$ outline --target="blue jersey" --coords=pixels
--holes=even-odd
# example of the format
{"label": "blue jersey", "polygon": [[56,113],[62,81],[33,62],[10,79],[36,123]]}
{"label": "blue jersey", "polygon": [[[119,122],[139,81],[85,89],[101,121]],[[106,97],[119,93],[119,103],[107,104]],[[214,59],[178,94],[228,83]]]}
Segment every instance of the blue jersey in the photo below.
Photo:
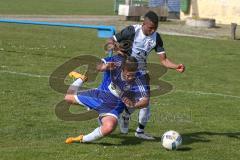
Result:
{"label": "blue jersey", "polygon": [[[105,71],[103,75],[103,79],[101,83],[98,88],[106,91],[109,91],[108,87],[111,82],[111,73],[112,75],[113,71],[106,70],[108,71]],[[106,64],[106,63],[110,62],[114,62],[119,66],[115,69],[121,69],[118,67],[120,67],[122,62],[124,59],[124,57],[120,55],[113,55],[115,56],[103,58],[102,61],[102,62]]]}
{"label": "blue jersey", "polygon": [[110,62],[114,62],[116,66],[117,66],[115,70],[110,71],[106,71],[104,74],[104,76],[102,84],[100,85],[101,89],[110,91],[111,93],[120,98],[125,97],[129,98],[136,101],[143,97],[149,97],[149,91],[148,93],[149,88],[145,79],[145,76],[143,75],[139,72],[136,73],[136,77],[135,80],[129,83],[130,82],[125,81],[122,75],[122,63],[124,59],[124,57],[120,55],[115,55],[112,57],[108,57],[101,60],[105,63]]}
{"label": "blue jersey", "polygon": [[144,79],[140,79],[143,77],[140,73],[137,73],[137,77],[136,78],[133,82],[129,83],[128,83],[123,79],[122,74],[121,63],[122,65],[123,57],[120,55],[115,55],[115,56],[102,59],[103,63],[111,62],[115,62],[117,65],[116,69],[109,71],[104,72],[104,76],[102,82],[97,89],[95,89],[84,91],[80,91],[77,96],[77,101],[79,101],[83,104],[92,109],[97,110],[100,115],[103,114],[109,114],[115,116],[117,119],[119,115],[123,110],[125,105],[122,101],[122,97],[126,97],[136,102],[140,100],[142,97],[146,97],[149,96],[148,93],[147,87],[144,83]]}

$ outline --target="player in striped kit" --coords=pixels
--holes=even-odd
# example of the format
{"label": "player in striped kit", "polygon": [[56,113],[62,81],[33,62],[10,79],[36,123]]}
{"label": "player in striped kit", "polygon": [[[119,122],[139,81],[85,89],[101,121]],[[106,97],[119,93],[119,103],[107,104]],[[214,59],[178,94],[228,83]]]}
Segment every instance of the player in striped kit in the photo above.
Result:
{"label": "player in striped kit", "polygon": [[[119,42],[123,40],[129,40],[133,41],[132,53],[131,56],[135,57],[138,61],[138,68],[143,75],[144,75],[148,85],[150,86],[150,78],[148,74],[147,67],[147,57],[153,49],[159,56],[161,64],[166,67],[171,69],[175,69],[176,71],[181,73],[185,71],[185,66],[182,64],[176,64],[167,58],[165,51],[163,47],[163,42],[159,33],[156,31],[158,27],[158,17],[152,10],[145,14],[144,20],[142,25],[132,25],[125,28],[120,32],[113,36],[107,43],[112,43]],[[136,128],[135,136],[139,138],[150,140],[155,139],[151,135],[145,134],[144,131],[145,127],[150,116],[150,108],[149,106],[140,110],[138,120],[139,124],[137,130]],[[120,117],[120,129],[122,133],[128,133],[129,124],[129,120],[131,113],[135,110],[131,109],[126,109],[124,113]]]}

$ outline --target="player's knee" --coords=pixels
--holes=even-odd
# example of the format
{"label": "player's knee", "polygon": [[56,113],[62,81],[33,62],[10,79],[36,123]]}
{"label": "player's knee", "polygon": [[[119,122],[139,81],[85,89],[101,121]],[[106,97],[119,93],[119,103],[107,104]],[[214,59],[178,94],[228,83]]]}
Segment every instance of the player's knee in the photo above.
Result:
{"label": "player's knee", "polygon": [[65,101],[69,103],[74,103],[75,99],[73,95],[66,94],[64,98]]}
{"label": "player's knee", "polygon": [[116,127],[116,125],[111,123],[106,123],[103,127],[102,125],[103,129],[103,133],[101,134],[105,135],[103,136],[111,134],[115,129]]}

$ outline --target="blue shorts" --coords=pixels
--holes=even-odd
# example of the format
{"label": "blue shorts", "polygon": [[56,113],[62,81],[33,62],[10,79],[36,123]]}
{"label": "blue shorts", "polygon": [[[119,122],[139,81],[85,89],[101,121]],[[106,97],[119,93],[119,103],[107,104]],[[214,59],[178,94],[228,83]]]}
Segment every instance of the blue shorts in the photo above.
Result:
{"label": "blue shorts", "polygon": [[75,97],[76,101],[80,104],[82,104],[87,107],[91,109],[96,110],[99,114],[100,117],[108,115],[112,116],[118,119],[119,115],[123,112],[124,108],[124,104],[122,103],[121,99],[116,97],[109,92],[98,89],[92,89],[90,90],[86,90],[78,92],[78,93]]}

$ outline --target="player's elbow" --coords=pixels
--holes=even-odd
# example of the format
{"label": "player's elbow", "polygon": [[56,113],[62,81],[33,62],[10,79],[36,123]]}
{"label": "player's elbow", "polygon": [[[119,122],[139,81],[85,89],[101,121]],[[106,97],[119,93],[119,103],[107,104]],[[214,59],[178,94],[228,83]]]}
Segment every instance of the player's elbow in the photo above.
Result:
{"label": "player's elbow", "polygon": [[104,72],[105,70],[103,64],[99,64],[96,66],[96,70],[99,72]]}

